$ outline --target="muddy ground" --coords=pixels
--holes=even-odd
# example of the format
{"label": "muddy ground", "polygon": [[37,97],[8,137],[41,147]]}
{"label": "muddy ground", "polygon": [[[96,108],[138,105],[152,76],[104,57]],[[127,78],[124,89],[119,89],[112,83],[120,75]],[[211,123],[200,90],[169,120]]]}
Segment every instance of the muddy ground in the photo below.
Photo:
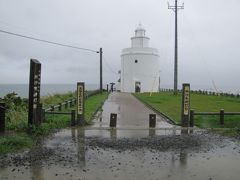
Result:
{"label": "muddy ground", "polygon": [[[0,159],[1,164],[0,169],[0,179],[36,179],[40,180],[47,179],[142,179],[221,179],[239,179],[240,151],[240,145],[239,140],[231,139],[204,131],[197,131],[192,134],[151,136],[139,138],[118,138],[117,136],[111,137],[89,136],[90,133],[82,129],[68,129],[60,131],[50,138],[43,140],[38,146],[31,150],[22,153],[5,156]],[[102,132],[106,134],[112,132]]]}

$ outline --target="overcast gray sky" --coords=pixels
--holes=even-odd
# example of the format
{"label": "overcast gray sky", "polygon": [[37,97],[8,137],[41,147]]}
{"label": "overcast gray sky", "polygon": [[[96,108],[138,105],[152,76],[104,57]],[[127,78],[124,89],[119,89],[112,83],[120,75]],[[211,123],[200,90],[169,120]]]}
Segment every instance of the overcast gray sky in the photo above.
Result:
{"label": "overcast gray sky", "polygon": [[[147,36],[151,38],[150,45],[158,49],[160,56],[161,81],[163,86],[173,85],[174,39],[174,13],[167,8],[167,0],[0,0],[0,29],[39,38],[96,50],[103,46],[104,56],[104,83],[118,80],[117,72],[120,68],[120,55],[122,49],[130,46],[130,37],[134,36],[134,31],[140,21],[145,28]],[[212,81],[214,81],[218,89],[226,89],[240,90],[239,68],[240,64],[240,19],[240,0],[178,0],[185,3],[185,9],[179,12],[179,85],[184,82],[190,82],[192,87],[213,88]],[[84,81],[89,84],[95,84],[99,82],[99,54],[51,45],[0,33],[0,83],[28,83],[29,69],[29,62],[30,58],[38,59],[42,64],[42,83],[75,83],[79,81]],[[174,4],[174,0],[169,0],[170,4]]]}

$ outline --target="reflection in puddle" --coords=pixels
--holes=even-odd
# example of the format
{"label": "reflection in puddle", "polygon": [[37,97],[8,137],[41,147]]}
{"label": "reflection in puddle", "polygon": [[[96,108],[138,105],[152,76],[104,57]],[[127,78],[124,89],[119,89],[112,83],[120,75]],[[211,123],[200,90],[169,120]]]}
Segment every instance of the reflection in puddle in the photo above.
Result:
{"label": "reflection in puddle", "polygon": [[[36,158],[33,162],[29,161],[23,165],[19,165],[17,161],[6,164],[0,170],[1,179],[8,177],[8,179],[36,179],[40,180],[47,179],[133,179],[207,179],[228,179],[229,176],[232,179],[238,179],[238,168],[240,164],[239,151],[240,151],[239,144],[231,142],[225,139],[221,139],[217,140],[218,136],[214,137],[210,134],[203,135],[201,143],[208,140],[207,144],[196,144],[196,148],[192,148],[185,142],[191,142],[192,146],[199,140],[198,134],[187,135],[157,136],[156,134],[163,134],[157,130],[152,129],[143,133],[136,130],[134,132],[141,134],[147,133],[151,137],[135,138],[125,138],[121,135],[127,132],[123,130],[101,130],[96,138],[94,131],[77,128],[72,128],[61,131],[39,145],[37,152],[41,155],[41,151],[48,150],[55,153],[40,159]],[[168,146],[163,144],[172,141]],[[34,149],[31,153],[37,155]],[[25,162],[23,158],[20,162]],[[211,147],[208,145],[214,143]],[[187,140],[183,141],[185,137]]]}
{"label": "reflection in puddle", "polygon": [[85,142],[84,131],[79,129],[78,127],[77,132],[77,147],[78,161],[79,167],[85,167]]}

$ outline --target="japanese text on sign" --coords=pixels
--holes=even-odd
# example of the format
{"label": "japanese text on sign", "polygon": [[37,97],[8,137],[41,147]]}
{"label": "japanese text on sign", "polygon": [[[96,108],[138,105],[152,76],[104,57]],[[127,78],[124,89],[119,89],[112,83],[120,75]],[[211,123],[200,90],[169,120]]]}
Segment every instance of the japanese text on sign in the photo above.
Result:
{"label": "japanese text on sign", "polygon": [[188,115],[189,114],[189,110],[190,106],[189,108],[190,102],[190,87],[189,86],[185,86],[184,91],[184,102],[183,103],[184,115]]}
{"label": "japanese text on sign", "polygon": [[83,98],[84,94],[84,91],[83,93],[84,89],[82,84],[81,86],[80,83],[77,87],[77,92],[78,90],[77,95],[78,95],[77,99],[78,97],[78,102],[77,113],[79,114],[83,114],[83,104],[84,96]]}
{"label": "japanese text on sign", "polygon": [[41,74],[41,70],[39,69],[34,76],[33,91],[33,108],[36,109],[37,107],[37,103],[39,103],[40,99],[40,88]]}

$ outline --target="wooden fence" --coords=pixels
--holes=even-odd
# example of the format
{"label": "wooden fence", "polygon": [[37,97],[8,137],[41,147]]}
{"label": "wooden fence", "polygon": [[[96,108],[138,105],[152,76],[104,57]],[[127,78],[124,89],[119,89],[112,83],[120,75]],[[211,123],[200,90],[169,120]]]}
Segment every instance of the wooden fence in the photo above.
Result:
{"label": "wooden fence", "polygon": [[[191,94],[199,94],[213,96],[219,96],[230,97],[235,98],[233,97],[237,98],[240,98],[240,94],[227,93],[223,92],[216,92],[201,90],[191,90]],[[160,92],[173,92],[173,89],[160,89]],[[181,91],[183,90],[178,90],[179,93],[183,92]]]}
{"label": "wooden fence", "polygon": [[224,125],[224,117],[227,115],[240,115],[240,112],[225,112],[224,109],[222,109],[218,112],[195,112],[194,110],[190,110],[190,127],[193,127],[194,125],[194,116],[199,115],[203,116],[207,116],[218,115],[219,117],[219,123],[220,125]]}
{"label": "wooden fence", "polygon": [[[70,108],[76,105],[77,101],[76,98],[74,98],[72,99],[66,100],[65,102],[57,104],[58,105],[51,105],[49,108],[45,109],[44,108],[40,111],[42,111],[42,122],[46,121],[46,114],[51,115],[70,115],[71,117],[71,125],[75,125],[76,113],[76,111],[75,110],[71,110],[71,112],[60,112],[64,109],[63,108],[67,109],[69,106]],[[85,94],[85,99],[86,99],[99,93],[101,92],[98,90],[94,90],[96,91],[86,91]]]}

